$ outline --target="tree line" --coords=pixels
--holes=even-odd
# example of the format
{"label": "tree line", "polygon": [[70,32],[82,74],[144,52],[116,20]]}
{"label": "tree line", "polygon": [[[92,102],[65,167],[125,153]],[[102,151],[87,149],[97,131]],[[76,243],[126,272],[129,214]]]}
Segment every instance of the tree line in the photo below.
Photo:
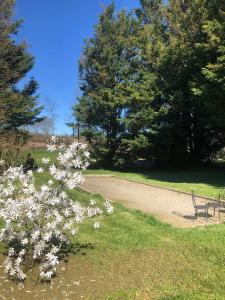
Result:
{"label": "tree line", "polygon": [[117,13],[114,3],[104,9],[95,28],[93,37],[86,41],[80,59],[80,87],[83,93],[73,108],[73,113],[79,125],[81,133],[92,146],[93,155],[104,164],[108,166],[127,166],[139,159],[144,159],[160,164],[186,165],[207,162],[211,161],[215,156],[225,145],[225,5],[224,0],[170,0],[166,2],[162,0],[140,0],[140,7],[131,11],[123,10]]}

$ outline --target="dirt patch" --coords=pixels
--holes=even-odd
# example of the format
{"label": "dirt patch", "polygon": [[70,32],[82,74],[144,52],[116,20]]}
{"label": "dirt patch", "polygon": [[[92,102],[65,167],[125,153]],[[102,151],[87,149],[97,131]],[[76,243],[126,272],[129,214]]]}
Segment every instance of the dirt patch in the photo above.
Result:
{"label": "dirt patch", "polygon": [[[151,296],[140,298],[140,294],[146,293],[144,289],[149,288],[156,291],[159,285],[177,282],[178,286],[180,280],[186,276],[188,265],[183,264],[183,259],[178,255],[174,256],[167,248],[166,251],[162,250],[155,250],[138,252],[122,253],[118,252],[114,253],[102,255],[97,261],[91,257],[91,252],[87,257],[81,256],[71,256],[68,263],[60,263],[57,276],[53,280],[51,284],[39,284],[35,285],[37,273],[33,270],[29,275],[28,280],[23,288],[5,278],[2,266],[0,269],[0,299],[31,300],[29,299],[48,300],[53,300],[98,299],[105,299],[105,295],[109,293],[113,293],[119,290],[135,290],[133,299],[157,299]],[[0,261],[2,265],[3,258],[1,255]],[[172,254],[175,259],[170,259]]]}
{"label": "dirt patch", "polygon": [[[136,182],[110,176],[92,176],[86,176],[86,181],[83,187],[86,191],[99,194],[109,199],[123,203],[126,207],[140,210],[153,215],[162,221],[178,227],[192,227],[205,225],[219,223],[218,215],[213,215],[213,212],[209,211],[209,215],[207,216],[199,214],[197,218],[195,218],[193,205],[191,195],[180,192]],[[197,198],[197,204],[205,204],[209,200],[202,198]],[[220,221],[224,221],[224,217],[223,215]]]}

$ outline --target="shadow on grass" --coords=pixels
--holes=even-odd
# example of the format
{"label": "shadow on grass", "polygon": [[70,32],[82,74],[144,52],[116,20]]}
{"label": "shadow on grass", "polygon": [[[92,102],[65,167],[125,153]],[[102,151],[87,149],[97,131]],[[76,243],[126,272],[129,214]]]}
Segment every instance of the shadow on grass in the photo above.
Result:
{"label": "shadow on grass", "polygon": [[[66,243],[62,245],[60,252],[58,254],[59,261],[63,261],[64,263],[68,263],[71,255],[86,255],[87,251],[90,250],[94,249],[94,245],[90,243],[81,243],[75,242],[77,243],[66,244]],[[35,286],[39,283],[45,283],[49,284],[51,281],[47,279],[45,280],[41,279],[39,273],[38,268],[41,262],[41,259],[39,259],[33,260],[32,256],[32,252],[26,254],[26,259],[24,262],[23,269],[25,273],[26,274],[32,271],[34,280],[34,286]],[[8,250],[7,252],[8,247],[4,247],[1,243],[1,247],[0,250],[0,254],[3,258],[7,258]],[[9,276],[8,279],[17,284],[21,282],[20,280],[13,276]],[[17,243],[11,243],[10,246],[13,246],[17,251],[18,253],[18,247],[21,248],[19,244]],[[57,271],[54,276],[55,277],[57,277]],[[22,282],[25,282],[25,280],[23,281]]]}
{"label": "shadow on grass", "polygon": [[61,249],[61,254],[63,258],[68,257],[70,255],[86,255],[87,251],[90,250],[94,249],[94,245],[91,243],[83,243],[75,242],[77,243],[65,244],[63,245]]}
{"label": "shadow on grass", "polygon": [[187,169],[165,168],[153,168],[143,171],[139,169],[121,170],[111,170],[113,171],[117,171],[123,174],[127,173],[131,174],[140,175],[147,180],[154,180],[163,182],[178,183],[201,184],[207,184],[216,188],[221,189],[225,188],[225,164],[213,164],[215,165],[198,167]]}

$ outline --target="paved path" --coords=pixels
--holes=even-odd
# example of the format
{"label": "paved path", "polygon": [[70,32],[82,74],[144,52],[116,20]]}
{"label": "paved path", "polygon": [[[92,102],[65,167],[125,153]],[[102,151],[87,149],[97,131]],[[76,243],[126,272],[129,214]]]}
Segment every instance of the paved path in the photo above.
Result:
{"label": "paved path", "polygon": [[[82,188],[92,193],[96,193],[114,201],[117,201],[124,204],[127,208],[137,209],[153,215],[162,221],[178,227],[193,227],[201,225],[205,225],[207,220],[207,224],[219,223],[218,214],[213,217],[213,212],[210,211],[208,220],[204,215],[199,215],[197,219],[194,216],[194,212],[191,195],[158,187],[123,179],[111,176],[95,176],[91,175],[86,177],[86,181]],[[208,200],[201,198],[197,198],[197,204],[205,204]]]}

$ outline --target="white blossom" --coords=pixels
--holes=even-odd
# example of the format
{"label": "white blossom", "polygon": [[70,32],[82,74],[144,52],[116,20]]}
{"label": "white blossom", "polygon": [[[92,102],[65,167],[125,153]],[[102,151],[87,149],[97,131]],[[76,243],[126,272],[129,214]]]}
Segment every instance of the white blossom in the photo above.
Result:
{"label": "white blossom", "polygon": [[[66,188],[73,189],[77,187],[83,183],[85,179],[82,172],[88,165],[89,152],[87,150],[87,146],[75,141],[68,147],[63,143],[57,146],[58,138],[52,137],[47,149],[50,151],[57,151],[56,163],[49,165],[50,159],[45,157],[42,160],[48,173],[53,176],[54,182],[51,178],[48,182],[36,188],[34,175],[32,171],[24,172],[23,166],[17,167],[11,167],[0,176],[0,217],[3,221],[3,227],[0,231],[0,241],[4,243],[8,248],[8,255],[4,262],[5,272],[10,276],[22,281],[26,280],[26,275],[23,270],[27,257],[32,256],[33,260],[39,262],[40,272],[40,277],[44,280],[50,280],[56,272],[62,245],[70,242],[69,237],[74,236],[78,233],[78,224],[80,224],[87,218],[93,218],[103,214],[103,209],[99,208],[95,200],[91,200],[89,206],[85,207],[69,198],[66,192]],[[110,202],[106,201],[104,209],[107,213],[113,213],[113,208]],[[97,230],[100,226],[100,222],[96,222],[92,225]],[[44,168],[37,168],[37,172],[42,173]],[[15,246],[11,248],[12,242]]]}
{"label": "white blossom", "polygon": [[4,166],[5,164],[5,162],[2,158],[0,161],[0,166]]}
{"label": "white blossom", "polygon": [[50,266],[54,267],[55,266],[59,263],[58,257],[52,253],[51,252],[46,254],[46,258]]}
{"label": "white blossom", "polygon": [[106,211],[108,214],[112,214],[114,210],[114,209],[110,201],[108,199],[105,203]]}
{"label": "white blossom", "polygon": [[95,229],[99,229],[100,227],[100,223],[99,222],[95,222],[93,225],[93,226]]}
{"label": "white blossom", "polygon": [[54,272],[53,271],[49,271],[45,272],[42,271],[40,274],[40,277],[43,279],[50,280],[54,274]]}
{"label": "white blossom", "polygon": [[77,234],[78,232],[78,228],[74,229],[73,230],[72,228],[71,233],[73,236]]}
{"label": "white blossom", "polygon": [[53,180],[50,179],[48,182],[48,186],[49,184],[50,186],[54,184]]}
{"label": "white blossom", "polygon": [[10,247],[8,251],[8,255],[10,256],[14,256],[15,252],[14,248]]}
{"label": "white blossom", "polygon": [[21,244],[24,246],[28,244],[29,242],[30,241],[26,238],[25,238],[21,240]]}
{"label": "white blossom", "polygon": [[50,159],[48,158],[42,158],[42,162],[45,164],[48,164],[50,161]]}
{"label": "white blossom", "polygon": [[50,144],[48,145],[47,146],[47,150],[51,152],[57,151],[55,150],[57,149],[55,145]]}
{"label": "white blossom", "polygon": [[93,199],[91,199],[90,202],[90,206],[92,206],[96,205],[96,201]]}

